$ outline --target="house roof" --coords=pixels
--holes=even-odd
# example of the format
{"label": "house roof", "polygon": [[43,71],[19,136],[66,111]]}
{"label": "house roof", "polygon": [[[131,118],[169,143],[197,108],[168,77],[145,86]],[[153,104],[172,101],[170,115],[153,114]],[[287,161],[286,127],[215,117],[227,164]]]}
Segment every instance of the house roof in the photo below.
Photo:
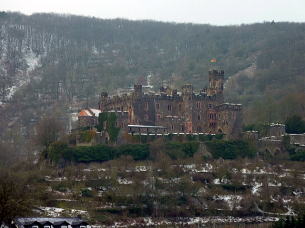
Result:
{"label": "house roof", "polygon": [[59,221],[52,223],[55,225],[65,225],[63,224],[68,225],[72,225],[66,221]]}
{"label": "house roof", "polygon": [[76,217],[71,218],[63,217],[52,218],[48,217],[28,217],[26,218],[18,218],[14,219],[14,223],[20,227],[22,228],[25,226],[23,225],[28,225],[36,223],[42,224],[48,224],[50,223],[54,225],[58,225],[66,223],[73,225],[85,224],[89,224],[80,218]]}
{"label": "house roof", "polygon": [[98,117],[101,112],[101,111],[97,109],[92,109],[93,108],[89,109],[85,109],[81,110],[78,114],[79,118],[81,116],[87,116],[91,117],[93,116]]}
{"label": "house roof", "polygon": [[167,127],[161,126],[157,126],[143,125],[128,125],[129,128],[149,128],[160,129],[164,129]]}
{"label": "house roof", "polygon": [[78,115],[79,117],[82,116],[92,116],[92,115],[89,111],[84,109],[85,110],[81,110]]}
{"label": "house roof", "polygon": [[98,117],[101,112],[101,110],[97,109],[91,109],[93,108],[90,109],[93,114],[97,117]]}

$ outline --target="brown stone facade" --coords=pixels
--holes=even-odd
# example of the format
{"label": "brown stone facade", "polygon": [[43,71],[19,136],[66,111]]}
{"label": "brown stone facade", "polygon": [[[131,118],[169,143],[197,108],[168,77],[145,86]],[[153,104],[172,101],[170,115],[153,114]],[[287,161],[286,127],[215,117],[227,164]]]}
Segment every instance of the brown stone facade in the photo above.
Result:
{"label": "brown stone facade", "polygon": [[242,116],[241,112],[242,108],[240,104],[234,104],[224,103],[223,91],[224,77],[224,71],[212,70],[209,73],[209,87],[198,92],[194,92],[192,84],[183,86],[180,92],[167,88],[161,88],[159,93],[151,94],[144,94],[141,85],[135,85],[133,93],[129,95],[116,96],[110,97],[105,93],[101,93],[101,98],[99,103],[99,107],[102,112],[107,112],[111,111],[128,113],[128,124],[136,125],[165,126],[168,133],[210,133],[214,134],[221,133],[225,134],[229,137],[235,137],[239,136],[241,129]]}
{"label": "brown stone facade", "polygon": [[98,117],[100,113],[100,110],[96,109],[82,109],[78,114],[78,127],[81,128],[87,127],[92,128],[96,127],[96,126],[98,122]]}

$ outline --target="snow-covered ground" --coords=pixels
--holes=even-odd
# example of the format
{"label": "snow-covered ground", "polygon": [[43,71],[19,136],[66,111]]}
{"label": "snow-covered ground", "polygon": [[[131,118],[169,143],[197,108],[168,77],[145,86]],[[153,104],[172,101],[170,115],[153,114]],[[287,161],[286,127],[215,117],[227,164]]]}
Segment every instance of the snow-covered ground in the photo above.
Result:
{"label": "snow-covered ground", "polygon": [[262,187],[262,183],[255,182],[251,190],[252,194],[255,195],[259,194],[260,188]]}
{"label": "snow-covered ground", "polygon": [[217,224],[240,223],[266,223],[278,221],[278,217],[266,217],[262,216],[248,217],[238,217],[226,216],[222,217],[218,216],[214,216],[212,217],[190,217],[186,218],[164,219],[159,219],[148,217],[137,219],[129,219],[128,221],[120,222],[116,222],[111,226],[95,225],[91,227],[95,228],[100,227],[145,227],[150,226],[148,227],[171,226],[186,227],[190,226],[193,227],[194,225],[200,227],[204,227],[209,224]]}
{"label": "snow-covered ground", "polygon": [[40,209],[41,213],[48,215],[46,216],[55,217],[59,217],[65,215],[63,214],[68,215],[72,217],[73,216],[83,215],[84,216],[88,216],[88,212],[83,210],[71,209],[66,209],[54,207],[37,207]]}
{"label": "snow-covered ground", "polygon": [[128,185],[133,183],[134,182],[125,178],[118,178],[117,180],[119,184]]}
{"label": "snow-covered ground", "polygon": [[238,207],[240,202],[243,198],[242,196],[238,195],[216,195],[212,198],[215,200],[221,200],[226,202],[230,210],[232,210],[235,208],[233,207]]}

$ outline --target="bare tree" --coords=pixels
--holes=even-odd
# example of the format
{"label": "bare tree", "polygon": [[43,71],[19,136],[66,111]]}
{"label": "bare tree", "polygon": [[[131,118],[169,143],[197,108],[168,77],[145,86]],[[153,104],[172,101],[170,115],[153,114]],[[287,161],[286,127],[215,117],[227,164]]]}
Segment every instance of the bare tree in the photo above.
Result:
{"label": "bare tree", "polygon": [[25,183],[18,178],[9,174],[3,170],[0,170],[0,224],[11,224],[11,222],[15,217],[22,216],[26,215],[31,213],[32,208],[32,204],[29,195],[29,190]]}
{"label": "bare tree", "polygon": [[45,147],[45,149],[49,147],[50,144],[58,140],[61,135],[62,135],[64,131],[64,127],[62,122],[58,119],[54,117],[50,116],[52,117],[46,117],[41,120],[38,124],[36,130],[37,130],[35,140],[37,144]]}
{"label": "bare tree", "polygon": [[16,152],[10,145],[0,142],[0,167],[7,167],[12,164],[18,160],[18,156]]}

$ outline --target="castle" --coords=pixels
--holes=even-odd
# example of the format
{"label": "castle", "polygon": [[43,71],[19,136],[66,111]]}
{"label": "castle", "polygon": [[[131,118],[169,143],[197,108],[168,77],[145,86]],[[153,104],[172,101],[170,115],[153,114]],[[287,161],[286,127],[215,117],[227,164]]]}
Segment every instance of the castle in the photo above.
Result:
{"label": "castle", "polygon": [[134,91],[130,95],[125,94],[121,96],[114,96],[110,97],[106,92],[102,92],[99,104],[99,109],[103,112],[115,112],[117,117],[116,126],[130,131],[131,127],[146,128],[160,128],[169,133],[185,133],[192,134],[197,133],[220,134],[224,134],[229,138],[233,138],[238,137],[241,131],[242,115],[242,106],[238,104],[224,103],[224,96],[223,92],[224,86],[224,70],[209,70],[209,84],[208,88],[204,89],[197,93],[194,90],[192,85],[183,85],[181,92],[168,88],[161,87],[160,92],[152,94],[145,94],[141,85],[134,85]]}

